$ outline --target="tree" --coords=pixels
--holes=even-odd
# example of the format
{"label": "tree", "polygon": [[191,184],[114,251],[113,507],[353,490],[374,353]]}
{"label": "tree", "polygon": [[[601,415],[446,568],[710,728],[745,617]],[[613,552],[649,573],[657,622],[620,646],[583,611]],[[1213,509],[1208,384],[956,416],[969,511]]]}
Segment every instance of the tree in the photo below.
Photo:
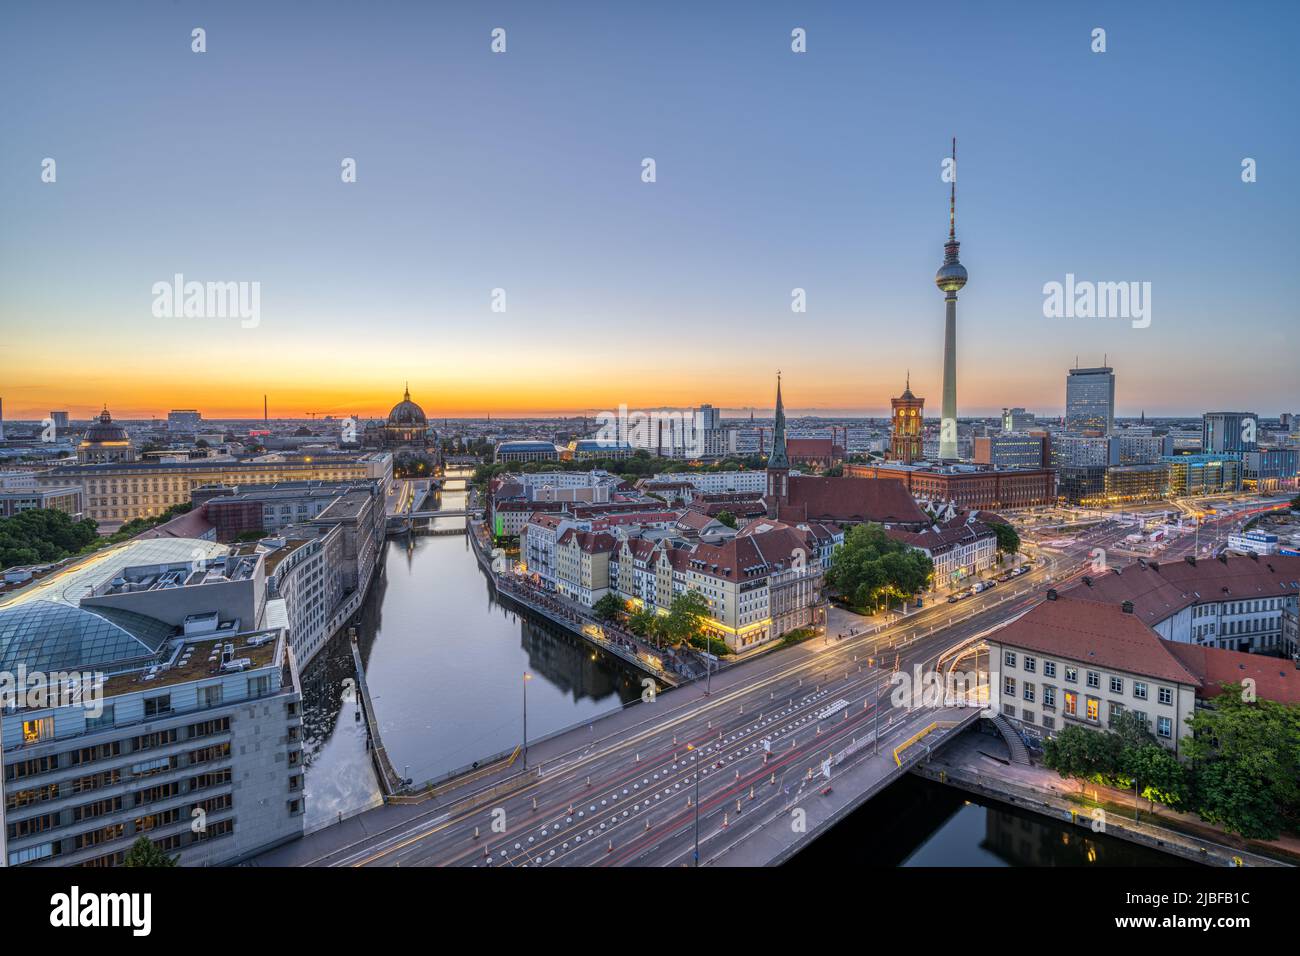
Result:
{"label": "tree", "polygon": [[1128,747],[1123,750],[1120,761],[1120,773],[1129,778],[1132,789],[1148,799],[1149,805],[1159,802],[1170,807],[1178,807],[1187,800],[1187,777],[1183,766],[1169,750],[1154,741],[1137,747]]}
{"label": "tree", "polygon": [[634,635],[645,637],[651,635],[651,629],[654,625],[654,620],[657,616],[653,609],[644,606],[634,609],[630,614],[627,621],[628,628]]}
{"label": "tree", "polygon": [[996,535],[998,551],[1004,554],[1013,554],[1018,553],[1021,543],[1019,535],[1013,526],[1008,523],[995,521],[988,523]]}
{"label": "tree", "polygon": [[724,510],[717,514],[716,519],[722,524],[732,529],[737,528],[737,520],[735,516],[732,512]]}
{"label": "tree", "polygon": [[1192,767],[1192,800],[1201,818],[1251,839],[1273,839],[1282,831],[1295,829],[1300,823],[1300,706],[1246,698],[1240,685],[1227,684],[1209,707],[1199,709],[1190,719],[1192,734],[1184,746]]}
{"label": "tree", "polygon": [[127,867],[176,867],[177,859],[168,856],[153,843],[147,836],[141,835],[133,844],[125,856],[123,865]]}
{"label": "tree", "polygon": [[1073,778],[1080,781],[1080,793],[1087,781],[1106,783],[1119,771],[1122,743],[1117,735],[1088,728],[1071,725],[1044,742],[1044,766],[1057,771],[1062,778]]}
{"label": "tree", "polygon": [[626,611],[626,603],[614,593],[607,593],[595,603],[592,609],[597,617],[606,621],[614,621],[620,618]]}
{"label": "tree", "polygon": [[689,642],[701,632],[700,619],[710,617],[707,600],[698,592],[690,589],[676,596],[673,600],[666,618],[666,637],[674,645]]}
{"label": "tree", "polygon": [[0,521],[0,567],[53,562],[81,552],[97,540],[97,523],[90,519],[75,521],[67,513],[53,509],[31,509]]}
{"label": "tree", "polygon": [[927,587],[933,572],[933,562],[921,552],[889,537],[881,525],[869,523],[851,527],[846,534],[844,544],[835,550],[830,568],[826,576],[828,584],[859,607],[871,606],[892,596],[911,596]]}

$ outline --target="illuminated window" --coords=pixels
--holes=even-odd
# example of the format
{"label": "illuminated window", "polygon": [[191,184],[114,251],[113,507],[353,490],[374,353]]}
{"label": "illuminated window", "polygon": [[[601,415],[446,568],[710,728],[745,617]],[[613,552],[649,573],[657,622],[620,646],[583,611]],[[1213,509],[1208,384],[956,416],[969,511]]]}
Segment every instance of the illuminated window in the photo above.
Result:
{"label": "illuminated window", "polygon": [[22,737],[24,743],[32,743],[53,737],[53,717],[48,717],[22,721]]}
{"label": "illuminated window", "polygon": [[1096,722],[1099,718],[1099,701],[1095,698],[1087,698],[1087,710],[1086,715],[1088,720]]}
{"label": "illuminated window", "polygon": [[1072,716],[1077,713],[1077,695],[1072,692],[1067,691],[1064,695],[1064,713]]}

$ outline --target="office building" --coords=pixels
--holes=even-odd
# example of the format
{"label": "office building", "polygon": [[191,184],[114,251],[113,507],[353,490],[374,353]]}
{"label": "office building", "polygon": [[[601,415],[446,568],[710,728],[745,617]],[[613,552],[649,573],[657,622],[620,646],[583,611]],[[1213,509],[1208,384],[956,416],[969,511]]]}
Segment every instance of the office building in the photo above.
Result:
{"label": "office building", "polygon": [[1212,412],[1203,414],[1201,451],[1206,454],[1239,453],[1255,450],[1258,446],[1258,416],[1252,412]]}
{"label": "office building", "polygon": [[1109,436],[1114,430],[1115,404],[1115,376],[1112,367],[1103,366],[1091,368],[1075,368],[1068,371],[1066,387],[1065,429],[1071,432],[1096,431]]}

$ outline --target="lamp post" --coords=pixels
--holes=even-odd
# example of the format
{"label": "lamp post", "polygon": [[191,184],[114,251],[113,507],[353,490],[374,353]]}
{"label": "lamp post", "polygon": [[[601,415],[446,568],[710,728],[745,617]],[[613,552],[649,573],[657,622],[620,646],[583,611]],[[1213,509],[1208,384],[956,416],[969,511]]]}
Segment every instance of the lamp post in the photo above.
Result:
{"label": "lamp post", "polygon": [[527,771],[527,690],[528,682],[533,676],[526,671],[523,675],[522,685],[523,701],[523,734],[522,743],[523,769]]}
{"label": "lamp post", "polygon": [[[700,771],[698,759],[693,756],[694,767],[694,852],[693,865],[698,868],[699,864],[699,779]],[[693,744],[687,743],[687,751],[693,754],[695,748]]]}

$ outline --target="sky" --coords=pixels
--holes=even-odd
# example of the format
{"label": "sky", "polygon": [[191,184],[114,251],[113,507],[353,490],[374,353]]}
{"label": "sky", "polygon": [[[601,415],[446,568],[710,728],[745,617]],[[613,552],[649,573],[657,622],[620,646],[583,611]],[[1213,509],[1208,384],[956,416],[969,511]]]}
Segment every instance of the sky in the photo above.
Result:
{"label": "sky", "polygon": [[[259,414],[266,393],[274,416],[381,414],[409,389],[431,417],[564,413],[699,404],[770,411],[778,368],[791,413],[884,414],[907,376],[933,416],[941,398],[943,297],[933,284],[949,222],[942,161],[958,137],[957,233],[970,279],[958,302],[958,414],[981,416],[1011,405],[1059,415],[1067,367],[1108,362],[1116,369],[1119,415],[1198,414],[1212,408],[1299,412],[1294,264],[1300,155],[1294,46],[1300,3],[987,3],[262,3],[167,2],[6,4],[0,14],[0,394],[7,420],[110,409],[124,419],[195,406],[209,419]],[[1150,320],[1044,317],[1045,283],[1150,282]],[[258,282],[257,322],[156,313],[155,282]],[[206,30],[206,53],[191,51],[193,28]],[[807,53],[791,51],[793,29],[805,29]],[[356,160],[356,182],[342,182],[343,159]],[[791,311],[793,289],[804,289],[807,312]],[[1243,159],[1255,159],[1256,182],[1242,182]],[[1092,52],[1094,28],[1105,29],[1106,52]],[[496,27],[505,29],[505,53],[490,49]],[[56,182],[41,181],[45,159],[55,160]],[[655,160],[655,182],[643,182],[643,159]]]}

